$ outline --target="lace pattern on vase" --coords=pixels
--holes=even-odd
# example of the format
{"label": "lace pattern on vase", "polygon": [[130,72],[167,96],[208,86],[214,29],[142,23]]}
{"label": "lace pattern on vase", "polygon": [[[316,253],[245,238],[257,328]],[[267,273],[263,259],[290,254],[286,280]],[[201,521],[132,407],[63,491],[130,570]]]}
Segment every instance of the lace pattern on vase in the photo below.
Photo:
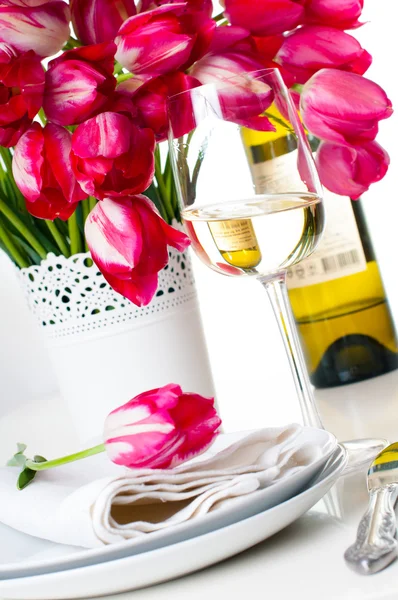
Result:
{"label": "lace pattern on vase", "polygon": [[114,332],[115,328],[126,329],[156,320],[169,313],[196,299],[196,291],[189,254],[169,250],[169,264],[159,274],[159,283],[156,295],[148,306],[138,307],[112,289],[94,264],[88,252],[75,255],[69,258],[51,254],[38,266],[32,266],[18,271],[31,310],[45,330],[46,336],[51,339],[64,339],[69,336],[80,335],[104,334]]}

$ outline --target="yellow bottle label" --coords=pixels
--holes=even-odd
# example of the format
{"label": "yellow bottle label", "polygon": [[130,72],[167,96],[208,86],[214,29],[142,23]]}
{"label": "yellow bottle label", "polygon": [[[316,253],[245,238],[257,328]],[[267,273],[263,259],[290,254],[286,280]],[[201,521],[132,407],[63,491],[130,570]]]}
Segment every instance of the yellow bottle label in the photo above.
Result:
{"label": "yellow bottle label", "polygon": [[250,219],[228,220],[209,222],[209,227],[216,245],[222,256],[227,263],[233,266],[244,269],[251,269],[257,266],[260,262],[262,258],[253,226]]}
{"label": "yellow bottle label", "polygon": [[252,223],[249,219],[244,219],[240,220],[230,220],[209,222],[210,229],[217,246],[220,251],[237,251],[251,248],[257,245],[257,242]]}

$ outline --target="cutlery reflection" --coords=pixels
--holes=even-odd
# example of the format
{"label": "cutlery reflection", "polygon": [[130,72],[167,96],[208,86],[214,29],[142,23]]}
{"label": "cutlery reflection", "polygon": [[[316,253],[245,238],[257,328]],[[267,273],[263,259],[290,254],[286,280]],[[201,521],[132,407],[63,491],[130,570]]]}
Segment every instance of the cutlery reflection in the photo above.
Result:
{"label": "cutlery reflection", "polygon": [[348,565],[357,572],[361,574],[373,574],[387,567],[397,556],[398,547],[397,538],[397,525],[394,507],[398,494],[398,443],[393,443],[380,452],[376,457],[369,468],[367,478],[367,482],[369,493],[369,505],[359,524],[356,542],[346,550],[344,557]]}

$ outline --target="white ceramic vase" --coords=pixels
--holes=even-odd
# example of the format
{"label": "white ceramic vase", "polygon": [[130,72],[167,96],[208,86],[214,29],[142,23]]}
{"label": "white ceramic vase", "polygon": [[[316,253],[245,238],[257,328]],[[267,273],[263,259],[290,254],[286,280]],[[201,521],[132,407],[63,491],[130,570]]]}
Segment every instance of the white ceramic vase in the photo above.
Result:
{"label": "white ceramic vase", "polygon": [[181,385],[184,391],[190,391],[214,397],[214,388],[204,336],[191,264],[188,254],[171,250],[169,263],[160,274],[157,294],[148,306],[139,308],[117,293],[109,286],[90,258],[89,253],[78,254],[68,258],[51,254],[41,264],[20,270],[20,276],[30,308],[42,326],[58,380],[61,393],[68,406],[81,442],[87,441],[101,434],[105,417],[114,408],[126,402],[138,393],[173,382]]}

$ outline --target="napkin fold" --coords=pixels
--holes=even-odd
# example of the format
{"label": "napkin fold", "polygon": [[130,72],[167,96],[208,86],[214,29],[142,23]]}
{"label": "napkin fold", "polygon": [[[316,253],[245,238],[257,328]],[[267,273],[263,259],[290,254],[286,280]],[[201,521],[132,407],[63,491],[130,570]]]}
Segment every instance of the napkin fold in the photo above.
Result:
{"label": "napkin fold", "polygon": [[131,470],[112,464],[105,455],[99,455],[74,463],[39,473],[34,482],[21,492],[16,489],[17,469],[8,467],[0,469],[0,522],[28,534],[60,543],[90,548],[134,538],[139,539],[146,534],[166,529],[232,505],[236,501],[297,472],[322,457],[323,449],[303,441],[306,436],[299,436],[303,428],[296,423],[284,427],[260,429],[247,434],[225,448],[225,438],[221,435],[206,453],[173,469],[147,469]]}

